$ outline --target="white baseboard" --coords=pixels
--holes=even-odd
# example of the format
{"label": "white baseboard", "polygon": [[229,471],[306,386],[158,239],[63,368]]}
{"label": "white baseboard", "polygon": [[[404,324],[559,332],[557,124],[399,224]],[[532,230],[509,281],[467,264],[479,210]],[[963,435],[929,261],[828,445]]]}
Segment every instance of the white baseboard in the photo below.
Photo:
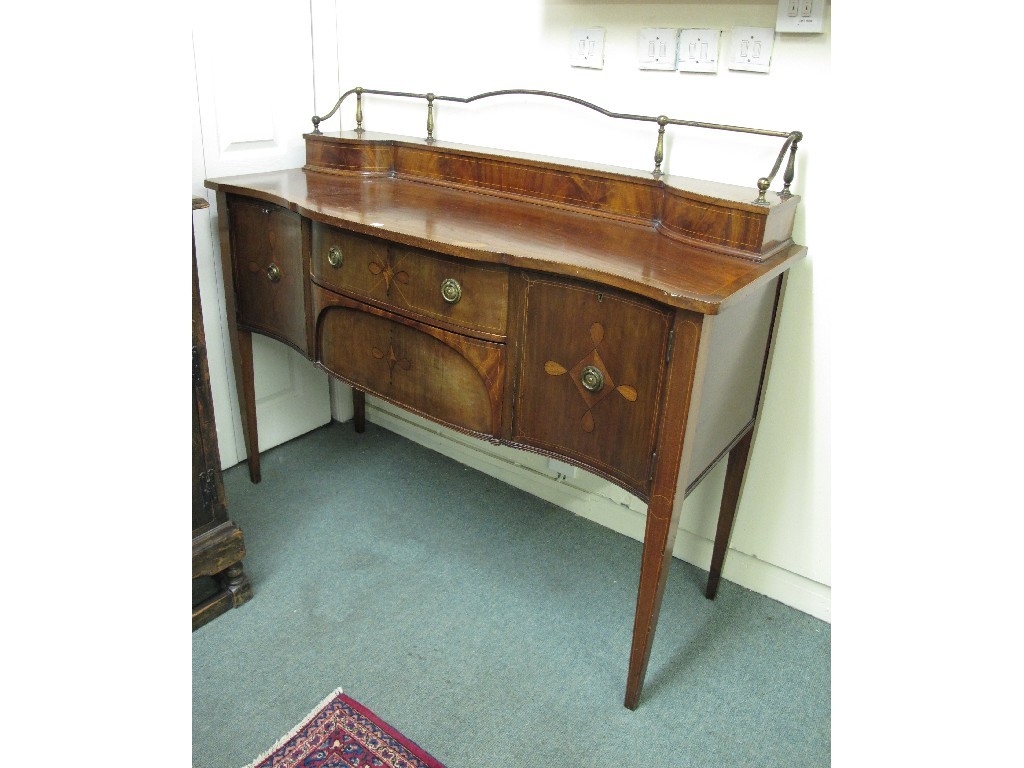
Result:
{"label": "white baseboard", "polygon": [[[557,479],[554,472],[547,472],[546,459],[527,452],[494,445],[465,436],[398,409],[371,397],[367,397],[366,418],[371,422],[583,517],[639,541],[643,540],[646,519],[645,506],[639,499],[587,473],[581,472],[569,481]],[[831,621],[830,587],[730,547],[723,570],[723,578],[825,621]],[[680,528],[673,549],[673,556],[706,570],[709,566],[713,544],[711,540]],[[600,486],[597,493],[592,486]]]}

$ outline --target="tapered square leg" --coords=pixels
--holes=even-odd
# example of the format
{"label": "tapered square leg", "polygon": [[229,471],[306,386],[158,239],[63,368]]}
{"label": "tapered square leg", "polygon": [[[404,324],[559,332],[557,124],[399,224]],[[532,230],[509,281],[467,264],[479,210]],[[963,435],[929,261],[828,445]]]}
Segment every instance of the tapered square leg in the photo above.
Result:
{"label": "tapered square leg", "polygon": [[239,330],[237,334],[240,377],[238,389],[241,402],[243,435],[248,458],[249,477],[252,483],[259,483],[261,479],[255,395],[252,337],[251,332]]}
{"label": "tapered square leg", "polygon": [[361,434],[365,432],[365,392],[353,388],[354,422],[355,432]]}
{"label": "tapered square leg", "polygon": [[753,429],[750,429],[735,445],[730,451],[728,461],[712,558],[705,595],[709,599],[715,599],[737,509],[752,441]]}
{"label": "tapered square leg", "polygon": [[643,551],[632,644],[624,705],[631,710],[636,710],[645,677],[672,556],[672,544],[678,524],[678,516],[672,517],[670,508],[667,515],[652,514],[649,508]]}

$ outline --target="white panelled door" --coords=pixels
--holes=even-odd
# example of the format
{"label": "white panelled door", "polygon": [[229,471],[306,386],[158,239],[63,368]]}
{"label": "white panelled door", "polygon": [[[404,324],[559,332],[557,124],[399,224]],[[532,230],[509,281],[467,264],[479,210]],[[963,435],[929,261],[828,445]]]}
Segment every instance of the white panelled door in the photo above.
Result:
{"label": "white panelled door", "polygon": [[[316,0],[304,3],[291,0],[221,0],[193,5],[193,47],[195,66],[196,98],[193,122],[193,163],[192,194],[205,197],[212,207],[195,213],[194,221],[204,320],[222,467],[230,467],[245,458],[239,408],[226,326],[215,194],[203,187],[204,179],[301,166],[305,159],[303,134],[311,129],[310,119],[320,101],[332,105],[338,95],[336,18],[334,0]],[[327,376],[293,349],[254,333],[253,346],[260,451],[265,450],[329,422],[331,418],[330,391]],[[316,82],[325,92],[319,100],[314,96]]]}

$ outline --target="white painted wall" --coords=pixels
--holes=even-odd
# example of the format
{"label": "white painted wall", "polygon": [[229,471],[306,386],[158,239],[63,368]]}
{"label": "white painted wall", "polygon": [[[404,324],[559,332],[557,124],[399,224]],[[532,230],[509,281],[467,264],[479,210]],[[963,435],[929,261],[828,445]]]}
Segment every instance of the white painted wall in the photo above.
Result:
{"label": "white painted wall", "polygon": [[[414,3],[388,0],[366,3],[338,0],[340,89],[360,87],[462,96],[506,88],[549,90],[574,95],[610,110],[788,131],[803,130],[794,191],[804,197],[795,225],[795,240],[810,247],[810,256],[792,270],[765,410],[723,575],[730,580],[829,621],[830,612],[829,404],[827,316],[828,262],[837,233],[822,226],[831,128],[820,105],[830,86],[830,17],[820,35],[777,35],[770,74],[729,71],[723,63],[717,75],[638,70],[635,39],[641,26],[723,28],[722,49],[726,51],[732,26],[774,26],[776,2],[569,2],[525,0],[500,6],[463,0]],[[439,103],[434,124],[437,139],[643,169],[652,168],[657,129],[611,120],[569,103],[525,98],[521,100],[489,100],[467,106]],[[645,507],[636,498],[587,473],[558,483],[542,458],[465,438],[371,400],[368,418],[632,537],[642,539]],[[777,140],[669,128],[665,165],[666,172],[751,186],[770,169],[780,144]],[[687,500],[674,554],[707,569],[724,472],[723,462]],[[424,136],[426,120],[424,103],[365,97],[364,125],[368,130]],[[567,64],[571,28],[596,25],[606,29],[605,67],[601,70],[576,69]],[[324,127],[324,131],[354,128],[354,99]]]}

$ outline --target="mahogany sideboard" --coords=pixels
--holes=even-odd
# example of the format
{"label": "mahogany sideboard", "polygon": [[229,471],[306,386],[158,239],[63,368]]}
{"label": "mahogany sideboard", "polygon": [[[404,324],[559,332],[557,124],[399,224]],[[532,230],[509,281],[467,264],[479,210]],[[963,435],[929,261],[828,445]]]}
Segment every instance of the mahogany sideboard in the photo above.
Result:
{"label": "mahogany sideboard", "polygon": [[634,710],[639,702],[684,497],[720,460],[727,457],[726,478],[706,595],[715,596],[762,400],[787,270],[807,252],[791,238],[798,197],[769,193],[766,204],[755,204],[752,189],[436,142],[362,131],[305,135],[306,164],[300,168],[206,181],[216,191],[229,323],[251,480],[260,481],[251,333],[265,334],[294,348],[323,370],[354,388],[356,431],[364,430],[366,392],[466,434],[560,459],[600,475],[648,504],[625,705]]}

